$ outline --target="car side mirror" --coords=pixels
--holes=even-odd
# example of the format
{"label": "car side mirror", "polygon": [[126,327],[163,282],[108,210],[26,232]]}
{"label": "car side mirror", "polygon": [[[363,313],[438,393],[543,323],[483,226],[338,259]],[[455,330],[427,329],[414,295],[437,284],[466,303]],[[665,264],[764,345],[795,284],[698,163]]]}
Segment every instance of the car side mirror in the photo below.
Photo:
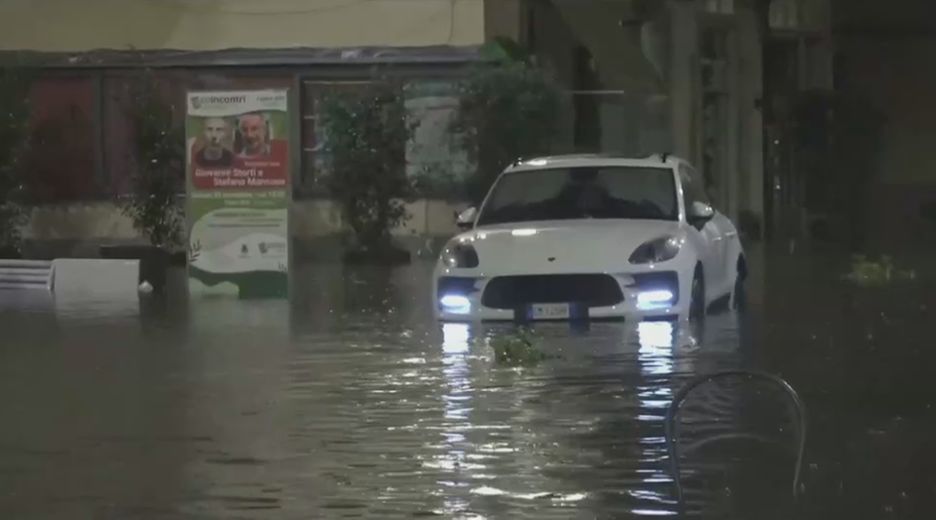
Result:
{"label": "car side mirror", "polygon": [[699,226],[703,225],[715,216],[715,211],[713,207],[705,202],[696,201],[691,204],[687,215],[689,222],[693,225]]}
{"label": "car side mirror", "polygon": [[475,207],[471,207],[466,210],[456,215],[456,225],[459,229],[468,230],[473,227],[477,217],[477,210]]}

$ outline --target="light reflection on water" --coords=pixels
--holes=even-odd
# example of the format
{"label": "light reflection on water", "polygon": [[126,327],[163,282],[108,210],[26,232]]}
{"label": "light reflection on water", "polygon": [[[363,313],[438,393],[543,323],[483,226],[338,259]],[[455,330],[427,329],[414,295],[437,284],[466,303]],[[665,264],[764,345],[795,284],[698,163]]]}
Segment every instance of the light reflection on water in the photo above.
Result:
{"label": "light reflection on water", "polygon": [[[635,508],[630,511],[635,516],[654,516],[674,514],[670,506],[669,493],[659,491],[659,485],[671,483],[671,479],[661,469],[666,462],[665,455],[665,436],[658,435],[640,440],[643,450],[640,467],[643,471],[639,479],[646,488],[629,490],[629,495],[637,502],[654,504],[657,508]],[[646,322],[638,324],[638,361],[642,376],[649,381],[673,374],[675,348],[679,326],[668,322]],[[641,386],[637,388],[640,409],[650,413],[638,415],[638,420],[659,422],[665,415],[666,410],[672,399],[673,391],[668,385],[650,384]],[[682,324],[684,330],[688,325]]]}
{"label": "light reflection on water", "polygon": [[[561,325],[537,325],[548,360],[535,367],[519,369],[496,366],[483,338],[510,328],[499,325],[434,324],[426,300],[428,277],[415,268],[387,274],[326,275],[310,281],[309,295],[297,303],[209,301],[146,311],[142,318],[96,319],[0,313],[0,322],[9,339],[0,349],[0,403],[12,428],[0,429],[0,491],[0,518],[57,518],[103,511],[121,517],[224,518],[327,518],[354,515],[369,518],[408,518],[416,514],[458,518],[575,518],[671,515],[673,490],[665,469],[662,417],[676,387],[699,370],[737,365],[737,320],[729,315],[711,317],[703,334],[682,323],[593,324],[584,331]],[[723,343],[709,346],[711,336]]]}
{"label": "light reflection on water", "polygon": [[[471,472],[483,473],[486,467],[479,462],[472,462],[466,455],[466,449],[470,449],[465,433],[471,430],[470,416],[472,391],[468,364],[466,358],[469,352],[470,330],[469,326],[464,324],[444,324],[442,330],[443,372],[448,390],[443,397],[445,404],[445,417],[452,432],[442,433],[448,451],[444,456],[442,468],[452,473],[451,478],[438,482],[440,488],[436,491],[446,497],[445,504],[441,514],[449,515],[467,513],[471,502],[464,498],[453,497],[447,493],[447,489],[454,491],[471,487]],[[479,519],[485,517],[478,515],[474,516]]]}

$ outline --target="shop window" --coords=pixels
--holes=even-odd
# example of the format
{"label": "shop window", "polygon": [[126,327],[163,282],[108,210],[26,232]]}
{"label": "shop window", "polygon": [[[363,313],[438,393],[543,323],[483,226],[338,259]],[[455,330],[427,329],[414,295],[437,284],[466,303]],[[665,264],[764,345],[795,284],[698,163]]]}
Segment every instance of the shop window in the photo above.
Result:
{"label": "shop window", "polygon": [[446,81],[419,81],[408,85],[406,96],[406,104],[409,117],[418,123],[411,142],[406,151],[407,172],[411,179],[415,181],[419,187],[431,196],[447,198],[460,196],[470,168],[467,156],[458,146],[450,127],[458,111],[459,101],[454,83]]}
{"label": "shop window", "polygon": [[300,140],[302,152],[301,157],[301,170],[299,184],[296,188],[296,192],[301,195],[320,195],[326,192],[323,182],[329,168],[329,160],[326,147],[327,135],[319,117],[320,103],[329,93],[341,89],[360,87],[367,83],[359,81],[341,81],[333,82],[311,81],[304,81],[302,87],[300,108],[301,122],[301,133]]}
{"label": "shop window", "polygon": [[727,15],[734,14],[734,0],[705,0],[704,7],[706,12],[717,14],[725,14]]}
{"label": "shop window", "polygon": [[[136,172],[136,162],[134,146],[134,128],[129,116],[133,83],[138,78],[128,75],[120,75],[107,78],[104,89],[104,161],[106,175],[113,193],[127,193],[131,186],[131,181]],[[172,109],[180,124],[184,122],[188,91],[211,90],[223,91],[230,90],[287,89],[292,86],[292,76],[258,76],[232,75],[207,71],[162,71],[156,77],[157,87],[165,103]]]}
{"label": "shop window", "polygon": [[773,0],[770,7],[770,27],[776,30],[817,31],[827,24],[829,4],[826,0]]}
{"label": "shop window", "polygon": [[29,153],[26,158],[29,185],[38,203],[59,203],[99,198],[104,194],[103,188],[95,177],[95,160],[93,82],[92,78],[42,78],[33,85],[30,102],[33,114]]}

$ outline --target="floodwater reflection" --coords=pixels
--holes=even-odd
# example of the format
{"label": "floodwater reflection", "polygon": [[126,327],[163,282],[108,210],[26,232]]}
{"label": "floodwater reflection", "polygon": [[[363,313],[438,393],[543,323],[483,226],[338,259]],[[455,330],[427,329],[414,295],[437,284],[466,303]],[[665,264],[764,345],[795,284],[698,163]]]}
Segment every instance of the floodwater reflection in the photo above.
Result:
{"label": "floodwater reflection", "polygon": [[673,485],[666,470],[663,415],[677,388],[699,373],[748,364],[753,342],[748,321],[762,319],[756,309],[745,319],[729,312],[710,316],[701,327],[680,323],[594,323],[582,330],[556,323],[535,325],[548,360],[525,369],[497,366],[487,342],[492,335],[511,330],[509,325],[436,324],[431,317],[429,266],[419,264],[391,271],[317,267],[299,276],[300,291],[293,303],[212,300],[141,305],[141,317],[67,316],[12,309],[0,310],[0,399],[4,428],[0,428],[0,518],[320,518],[409,518],[415,515],[451,518],[618,518],[671,515],[675,512]]}
{"label": "floodwater reflection", "polygon": [[[266,518],[330,517],[351,514],[374,518],[408,517],[416,513],[463,518],[569,518],[581,515],[656,514],[667,511],[669,491],[662,463],[662,413],[682,374],[689,375],[704,347],[679,325],[664,323],[633,325],[595,324],[583,332],[564,325],[538,325],[543,350],[555,357],[534,368],[518,369],[498,367],[485,340],[505,326],[434,323],[423,299],[427,278],[415,267],[409,270],[312,278],[316,292],[295,303],[212,300],[143,306],[141,318],[5,312],[0,318],[9,339],[0,351],[0,402],[11,427],[0,431],[0,513],[9,518],[52,518],[104,511],[120,516],[156,515],[225,518],[254,512]],[[341,297],[327,303],[338,287]],[[379,310],[392,302],[393,312]]]}

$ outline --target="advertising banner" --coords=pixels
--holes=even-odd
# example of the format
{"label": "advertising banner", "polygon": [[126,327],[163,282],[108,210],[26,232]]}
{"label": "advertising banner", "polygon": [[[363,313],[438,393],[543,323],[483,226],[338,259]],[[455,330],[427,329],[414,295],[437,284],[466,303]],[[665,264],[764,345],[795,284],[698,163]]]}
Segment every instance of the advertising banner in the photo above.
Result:
{"label": "advertising banner", "polygon": [[216,293],[242,297],[288,297],[290,256],[288,243],[290,190],[288,97],[286,90],[189,92],[187,102],[186,136],[187,144],[187,216],[189,257],[188,275],[191,294]]}

